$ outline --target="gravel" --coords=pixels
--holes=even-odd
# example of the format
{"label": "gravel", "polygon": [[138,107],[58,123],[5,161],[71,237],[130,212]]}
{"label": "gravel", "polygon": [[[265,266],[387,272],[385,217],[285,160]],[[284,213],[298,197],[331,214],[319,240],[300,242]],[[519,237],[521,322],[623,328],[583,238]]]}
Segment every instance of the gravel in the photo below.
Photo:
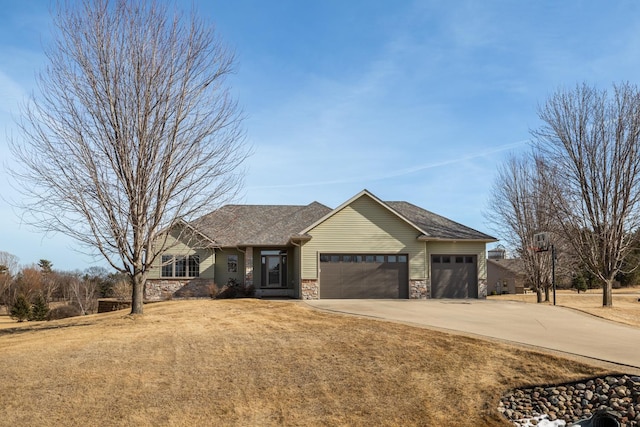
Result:
{"label": "gravel", "polygon": [[513,390],[503,396],[500,402],[498,410],[516,426],[535,425],[539,420],[544,419],[552,422],[557,421],[559,426],[561,421],[568,425],[592,416],[597,411],[607,410],[618,420],[621,427],[640,427],[640,376],[621,375],[595,378],[573,383],[518,389]]}

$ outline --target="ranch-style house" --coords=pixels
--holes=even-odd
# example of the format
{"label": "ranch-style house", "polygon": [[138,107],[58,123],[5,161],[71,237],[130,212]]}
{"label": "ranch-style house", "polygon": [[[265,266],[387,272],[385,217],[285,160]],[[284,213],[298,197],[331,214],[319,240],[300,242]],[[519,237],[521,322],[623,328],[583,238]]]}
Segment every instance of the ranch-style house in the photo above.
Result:
{"label": "ranch-style house", "polygon": [[145,289],[145,297],[151,301],[183,295],[204,296],[229,283],[253,286],[258,297],[289,297],[302,299],[347,298],[408,298],[415,299],[438,298],[486,298],[486,244],[497,239],[406,202],[384,202],[368,191],[363,190],[333,210],[317,201],[304,206],[282,205],[227,205],[192,222],[175,224],[157,242],[165,249],[150,271]]}

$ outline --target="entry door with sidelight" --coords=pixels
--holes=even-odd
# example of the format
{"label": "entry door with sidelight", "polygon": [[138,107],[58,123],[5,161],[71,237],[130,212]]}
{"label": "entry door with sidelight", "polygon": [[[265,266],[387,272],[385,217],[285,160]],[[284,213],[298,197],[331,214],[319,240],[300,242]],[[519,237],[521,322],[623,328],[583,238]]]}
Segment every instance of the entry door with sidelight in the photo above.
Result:
{"label": "entry door with sidelight", "polygon": [[278,252],[280,251],[264,251],[262,255],[262,287],[271,288],[278,287],[276,288],[286,287],[286,255]]}

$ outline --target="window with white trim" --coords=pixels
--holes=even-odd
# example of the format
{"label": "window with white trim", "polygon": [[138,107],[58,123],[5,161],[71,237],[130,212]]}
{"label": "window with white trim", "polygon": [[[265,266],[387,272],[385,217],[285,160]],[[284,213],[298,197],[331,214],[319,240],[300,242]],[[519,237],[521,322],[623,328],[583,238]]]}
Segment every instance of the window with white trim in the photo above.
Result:
{"label": "window with white trim", "polygon": [[174,255],[162,255],[161,259],[162,263],[161,272],[161,277],[178,277],[182,278],[191,277],[199,277],[199,266],[200,262],[199,255],[181,255],[180,256]]}

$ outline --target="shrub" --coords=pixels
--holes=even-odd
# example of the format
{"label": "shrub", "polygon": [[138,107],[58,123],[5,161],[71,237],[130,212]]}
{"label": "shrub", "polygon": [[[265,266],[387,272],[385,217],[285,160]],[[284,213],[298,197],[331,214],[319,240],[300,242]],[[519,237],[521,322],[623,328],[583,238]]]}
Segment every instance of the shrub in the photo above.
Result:
{"label": "shrub", "polygon": [[236,298],[237,292],[236,286],[226,285],[225,285],[220,289],[218,290],[214,297],[214,298],[219,299],[227,299]]}
{"label": "shrub", "polygon": [[32,306],[30,316],[28,320],[32,320],[39,321],[46,320],[49,312],[49,308],[42,294],[38,294]]}
{"label": "shrub", "polygon": [[18,322],[22,322],[29,319],[31,315],[31,305],[27,299],[24,295],[20,294],[17,298],[15,302],[11,307],[10,311],[10,315],[14,320],[15,318]]}
{"label": "shrub", "polygon": [[216,298],[216,297],[219,292],[219,290],[217,284],[214,283],[207,286],[207,287],[209,295],[212,298]]}
{"label": "shrub", "polygon": [[78,316],[82,315],[82,310],[76,306],[72,305],[64,305],[51,309],[48,314],[47,320],[54,320],[61,319]]}
{"label": "shrub", "polygon": [[233,282],[226,285],[221,288],[215,296],[216,299],[223,299],[242,298],[253,297],[255,294],[255,290],[254,286],[247,286]]}

